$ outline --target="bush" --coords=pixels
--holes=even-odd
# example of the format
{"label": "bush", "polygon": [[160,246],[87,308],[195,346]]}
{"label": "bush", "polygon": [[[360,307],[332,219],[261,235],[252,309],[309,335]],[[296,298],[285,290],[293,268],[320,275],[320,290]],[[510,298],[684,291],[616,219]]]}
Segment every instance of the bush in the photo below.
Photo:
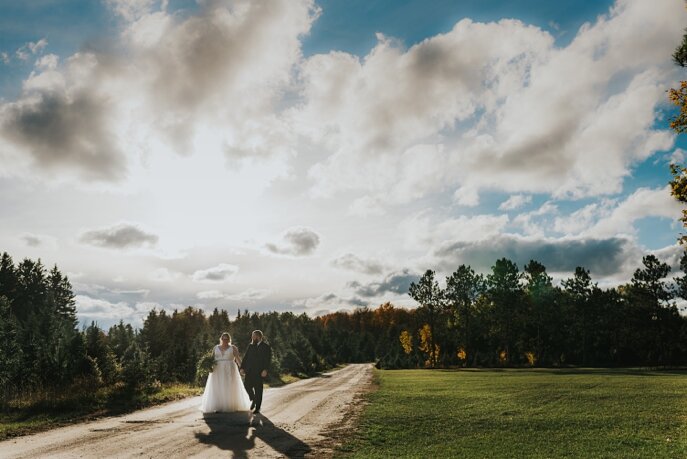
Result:
{"label": "bush", "polygon": [[201,386],[204,386],[206,382],[210,372],[212,372],[215,364],[214,353],[213,351],[209,351],[201,357],[198,361],[196,365],[196,383]]}
{"label": "bush", "polygon": [[135,341],[126,349],[122,358],[122,380],[127,387],[132,388],[148,388],[152,381],[148,355],[146,351],[141,348]]}
{"label": "bush", "polygon": [[281,366],[282,370],[287,372],[293,375],[297,375],[299,373],[306,373],[303,363],[299,357],[293,349],[289,348],[283,355],[281,361]]}

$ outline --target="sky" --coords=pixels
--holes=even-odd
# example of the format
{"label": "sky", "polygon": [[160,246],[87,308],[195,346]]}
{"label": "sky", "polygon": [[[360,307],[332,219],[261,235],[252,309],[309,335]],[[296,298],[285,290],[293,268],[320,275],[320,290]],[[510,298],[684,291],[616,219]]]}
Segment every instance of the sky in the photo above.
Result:
{"label": "sky", "polygon": [[206,310],[289,311],[314,315],[390,302],[412,308],[407,286],[429,268],[442,280],[462,263],[486,273],[498,258],[508,257],[522,268],[531,258],[542,262],[557,281],[571,276],[576,266],[586,267],[601,287],[627,282],[649,252],[677,268],[680,205],[669,196],[669,163],[687,157],[687,142],[670,131],[666,91],[686,76],[670,59],[687,23],[687,9],[675,0],[636,1],[450,0],[36,0],[29,2],[0,1],[0,244],[17,262],[26,257],[58,265],[74,285],[79,319],[106,327],[121,320],[140,326],[151,309],[172,311],[190,305]]}

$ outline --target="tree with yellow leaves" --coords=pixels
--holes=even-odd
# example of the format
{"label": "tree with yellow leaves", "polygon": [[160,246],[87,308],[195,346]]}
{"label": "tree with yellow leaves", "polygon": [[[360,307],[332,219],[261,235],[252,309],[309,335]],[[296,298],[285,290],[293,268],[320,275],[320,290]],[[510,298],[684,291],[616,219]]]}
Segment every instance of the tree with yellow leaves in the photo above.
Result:
{"label": "tree with yellow leaves", "polygon": [[400,341],[405,354],[409,355],[412,352],[413,348],[412,340],[412,336],[407,330],[403,330],[400,335],[399,338]]}
{"label": "tree with yellow leaves", "polygon": [[[681,81],[678,89],[669,89],[669,99],[673,104],[679,108],[679,113],[670,119],[670,126],[675,132],[679,134],[687,131],[687,81]],[[671,164],[670,168],[673,178],[670,182],[672,196],[680,202],[687,204],[687,168],[677,164]],[[687,33],[684,33],[681,44],[677,47],[672,56],[675,63],[682,67],[687,67]],[[683,209],[681,219],[683,226],[687,228],[687,209]],[[681,244],[687,243],[687,235],[682,234],[679,239]]]}
{"label": "tree with yellow leaves", "polygon": [[484,276],[475,272],[470,266],[461,265],[451,275],[446,278],[446,287],[445,294],[447,302],[447,307],[451,313],[454,326],[459,333],[460,347],[463,356],[457,355],[461,362],[467,364],[468,356],[472,357],[473,351],[473,318],[476,313],[476,303],[479,297],[485,293],[486,287]]}
{"label": "tree with yellow leaves", "polygon": [[445,308],[444,293],[435,278],[435,272],[431,270],[427,270],[417,283],[412,282],[409,289],[409,294],[420,306],[418,310],[422,317],[426,319],[427,335],[427,351],[429,354],[429,366],[433,368],[437,365],[439,356],[438,347],[435,340],[436,330],[439,319]]}
{"label": "tree with yellow leaves", "polygon": [[435,367],[440,355],[440,346],[436,344],[433,335],[432,329],[428,324],[424,324],[420,331],[420,342],[419,349],[426,354],[427,354],[428,358],[425,362],[425,366],[433,368]]}

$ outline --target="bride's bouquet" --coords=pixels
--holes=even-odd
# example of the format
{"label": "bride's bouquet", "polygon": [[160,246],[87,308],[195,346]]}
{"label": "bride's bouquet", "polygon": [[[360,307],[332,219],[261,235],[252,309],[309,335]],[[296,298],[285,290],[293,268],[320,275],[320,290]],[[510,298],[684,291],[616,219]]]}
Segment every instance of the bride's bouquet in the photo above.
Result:
{"label": "bride's bouquet", "polygon": [[196,379],[199,384],[203,385],[207,379],[209,373],[213,371],[215,363],[214,352],[210,351],[202,356],[198,361],[196,368]]}

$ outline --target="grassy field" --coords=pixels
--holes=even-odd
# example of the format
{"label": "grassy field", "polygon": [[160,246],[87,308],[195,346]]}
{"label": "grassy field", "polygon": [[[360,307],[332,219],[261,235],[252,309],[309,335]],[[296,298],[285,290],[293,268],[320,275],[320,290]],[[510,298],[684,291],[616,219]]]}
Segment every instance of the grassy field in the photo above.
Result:
{"label": "grassy field", "polygon": [[425,458],[461,457],[539,457],[543,458],[578,457],[585,458],[606,457],[621,458],[648,457],[687,458],[687,371],[651,371],[614,369],[548,370],[524,369],[519,370],[415,370],[375,371],[379,388],[367,396],[369,403],[362,412],[360,429],[338,452],[343,457],[412,457]]}

